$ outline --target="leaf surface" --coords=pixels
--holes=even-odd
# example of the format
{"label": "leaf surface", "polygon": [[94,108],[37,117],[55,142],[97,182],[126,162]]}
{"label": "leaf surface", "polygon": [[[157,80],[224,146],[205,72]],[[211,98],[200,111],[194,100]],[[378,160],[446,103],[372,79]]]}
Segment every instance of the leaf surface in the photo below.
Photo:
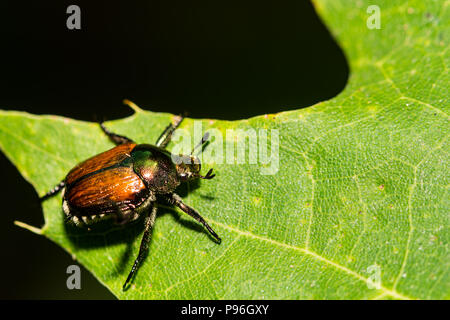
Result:
{"label": "leaf surface", "polygon": [[[335,98],[304,109],[237,121],[202,120],[204,131],[217,127],[226,139],[226,129],[266,129],[279,131],[279,169],[276,175],[262,175],[262,164],[215,164],[216,178],[188,188],[184,201],[198,210],[223,238],[219,246],[191,218],[172,208],[162,206],[159,211],[148,256],[128,291],[121,288],[139,248],[142,227],[94,229],[87,233],[64,226],[60,195],[44,202],[45,227],[33,230],[47,237],[68,251],[120,299],[440,299],[449,298],[449,229],[448,164],[449,92],[449,1],[377,1],[381,11],[381,29],[370,29],[366,26],[368,1],[316,0],[314,4],[347,56],[351,70],[349,82],[344,91]],[[4,110],[0,114],[0,147],[41,196],[61,180],[75,164],[113,146],[103,134],[97,124],[50,116],[39,116]],[[135,115],[106,124],[111,130],[142,143],[153,143],[173,116],[136,109]],[[193,132],[193,119],[185,119],[182,129]],[[371,286],[378,274],[381,280],[380,287]]]}

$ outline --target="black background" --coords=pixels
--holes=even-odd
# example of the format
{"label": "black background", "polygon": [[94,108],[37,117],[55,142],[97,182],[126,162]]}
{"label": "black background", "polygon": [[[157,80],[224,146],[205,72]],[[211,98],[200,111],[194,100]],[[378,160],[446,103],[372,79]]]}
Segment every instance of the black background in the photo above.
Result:
{"label": "black background", "polygon": [[[131,111],[121,103],[124,98],[130,99],[145,109],[175,113],[188,112],[191,117],[200,118],[239,119],[262,114],[302,108],[333,97],[344,88],[348,74],[348,67],[342,53],[320,20],[309,2],[296,0],[272,2],[248,1],[125,1],[119,3],[104,1],[36,1],[23,2],[2,0],[0,6],[0,32],[1,38],[0,109],[22,110],[37,114],[56,114],[83,120],[116,119],[130,115]],[[82,268],[82,290],[67,290],[66,285],[66,267],[74,262],[69,255],[48,240],[14,226],[12,221],[19,220],[37,226],[43,225],[42,211],[35,191],[21,176],[12,164],[1,153],[0,164],[2,178],[0,227],[1,265],[2,282],[0,298],[17,299],[114,298],[111,294],[86,271]],[[67,30],[66,25],[66,7],[75,3],[81,7],[81,30]]]}

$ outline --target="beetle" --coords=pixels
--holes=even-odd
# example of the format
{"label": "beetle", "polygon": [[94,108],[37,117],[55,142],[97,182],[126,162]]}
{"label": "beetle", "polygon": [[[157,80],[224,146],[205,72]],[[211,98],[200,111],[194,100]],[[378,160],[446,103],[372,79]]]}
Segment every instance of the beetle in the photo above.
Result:
{"label": "beetle", "polygon": [[109,131],[101,122],[100,126],[104,133],[115,143],[116,147],[92,157],[76,165],[60,183],[40,198],[41,202],[62,190],[62,206],[66,222],[78,227],[89,226],[101,220],[113,219],[116,224],[124,225],[137,220],[144,215],[144,231],[138,255],[122,288],[125,289],[137,271],[142,262],[147,251],[157,211],[157,201],[162,199],[176,206],[202,224],[219,244],[222,240],[197,211],[184,203],[179,195],[174,192],[181,183],[197,179],[211,179],[215,176],[210,169],[205,176],[200,175],[201,166],[200,159],[192,154],[198,147],[203,148],[207,142],[209,136],[207,131],[198,145],[194,147],[190,155],[174,155],[165,149],[173,134],[184,118],[180,116],[175,118],[174,122],[168,125],[157,140],[155,145],[147,144],[138,144],[126,137]]}

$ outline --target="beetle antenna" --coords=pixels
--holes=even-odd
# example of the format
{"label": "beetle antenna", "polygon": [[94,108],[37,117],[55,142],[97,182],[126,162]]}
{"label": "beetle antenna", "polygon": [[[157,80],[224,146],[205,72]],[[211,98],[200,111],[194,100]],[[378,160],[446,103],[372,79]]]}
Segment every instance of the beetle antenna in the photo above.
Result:
{"label": "beetle antenna", "polygon": [[214,178],[215,176],[215,174],[211,174],[213,170],[212,168],[207,172],[206,176],[203,176],[199,175],[199,178],[204,179],[209,179],[207,180]]}
{"label": "beetle antenna", "polygon": [[206,132],[199,143],[192,149],[191,154],[192,155],[196,149],[202,146],[208,141],[209,137],[209,132]]}

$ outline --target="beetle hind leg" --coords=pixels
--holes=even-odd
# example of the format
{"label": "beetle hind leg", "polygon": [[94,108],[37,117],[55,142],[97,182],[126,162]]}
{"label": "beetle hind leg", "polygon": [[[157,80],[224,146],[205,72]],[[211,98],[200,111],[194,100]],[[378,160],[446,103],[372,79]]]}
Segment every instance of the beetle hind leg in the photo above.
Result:
{"label": "beetle hind leg", "polygon": [[125,290],[128,284],[131,280],[135,274],[145,257],[147,253],[148,249],[148,245],[150,241],[151,237],[151,233],[155,220],[157,211],[157,207],[153,204],[149,211],[149,213],[145,218],[145,223],[144,221],[145,226],[144,233],[142,238],[138,255],[126,280],[123,286],[123,290]]}
{"label": "beetle hind leg", "polygon": [[43,201],[56,194],[62,189],[65,187],[65,183],[66,182],[62,181],[61,182],[45,194],[44,196],[40,197],[40,201]]}
{"label": "beetle hind leg", "polygon": [[105,127],[103,123],[100,123],[101,128],[106,135],[115,143],[118,145],[123,144],[130,143],[134,143],[134,141],[124,136],[116,134],[110,131]]}
{"label": "beetle hind leg", "polygon": [[122,207],[122,208],[115,202],[111,200],[109,202],[110,205],[113,209],[112,216],[113,220],[116,225],[124,225],[130,221],[134,218],[133,210],[127,209]]}

